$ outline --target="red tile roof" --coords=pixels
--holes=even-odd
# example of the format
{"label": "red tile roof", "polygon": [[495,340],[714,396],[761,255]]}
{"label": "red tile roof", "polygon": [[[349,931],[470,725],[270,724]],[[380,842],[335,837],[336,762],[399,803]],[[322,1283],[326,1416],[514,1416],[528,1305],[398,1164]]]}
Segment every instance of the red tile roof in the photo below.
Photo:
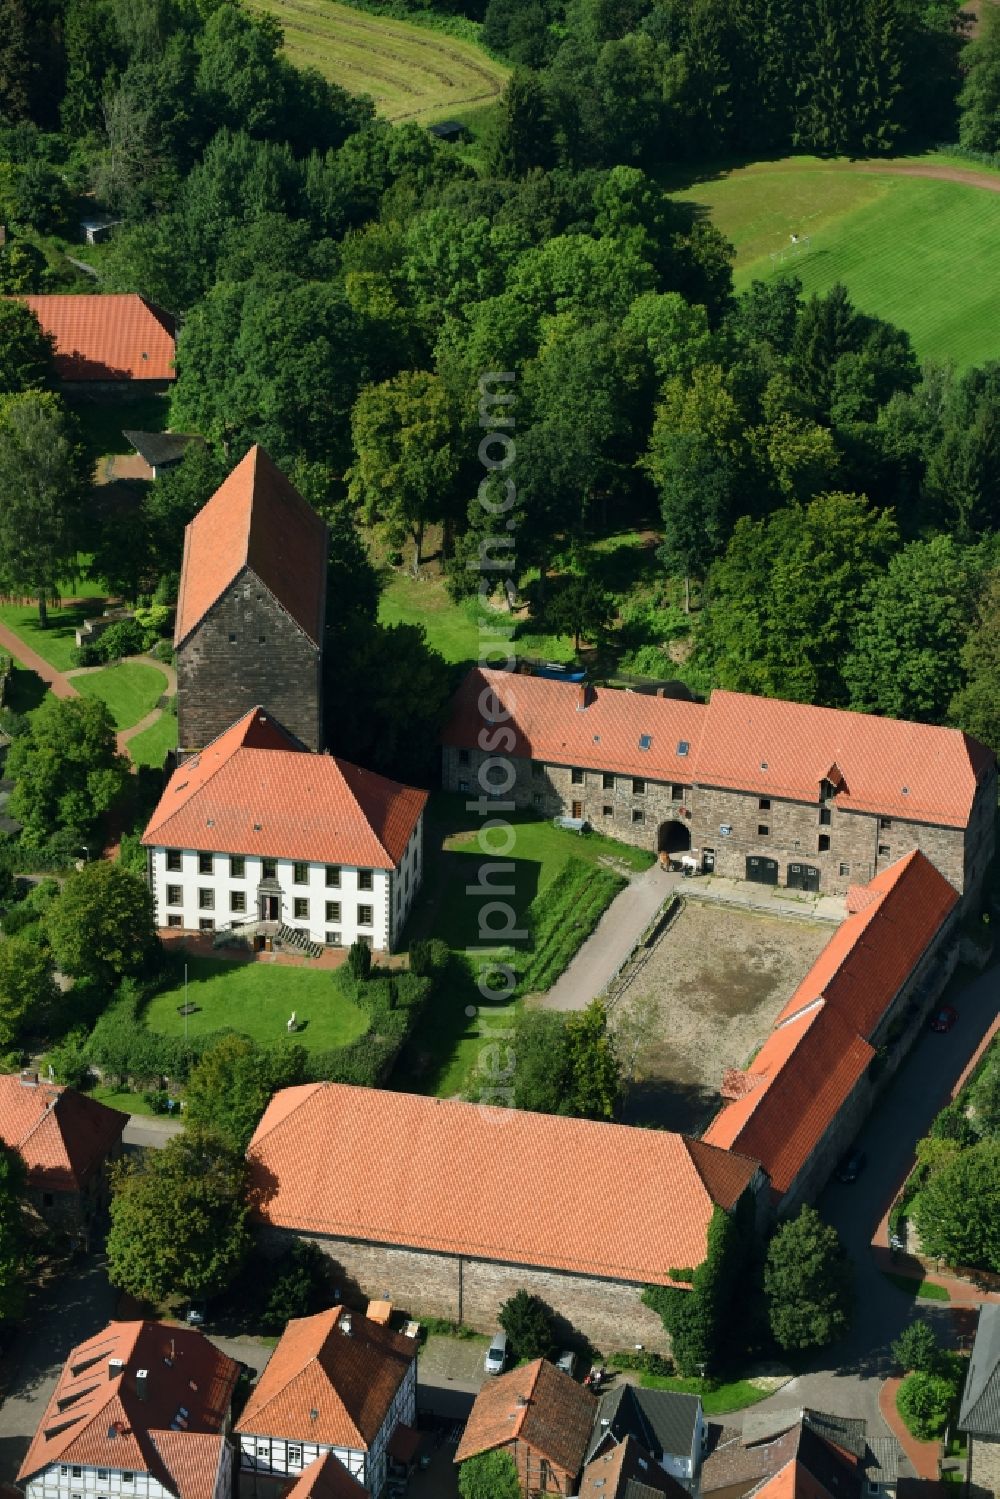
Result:
{"label": "red tile roof", "polygon": [[661,1467],[635,1437],[628,1434],[608,1451],[585,1465],[578,1489],[578,1499],[639,1499],[655,1499],[655,1495],[666,1495],[673,1499],[685,1499],[688,1491]]}
{"label": "red tile roof", "polygon": [[[211,1499],[225,1424],[239,1371],[237,1364],[220,1352],[199,1332],[163,1322],[111,1322],[103,1332],[72,1349],[18,1474],[18,1480],[31,1478],[54,1461],[150,1473],[183,1499]],[[136,1391],[136,1376],[140,1369],[148,1372],[144,1399]],[[113,1371],[108,1367],[111,1360],[120,1360],[124,1367]],[[181,1444],[191,1436],[196,1442],[190,1449]]]}
{"label": "red tile roof", "polygon": [[854,913],[839,927],[777,1019],[774,1029],[745,1073],[726,1073],[723,1096],[729,1099],[704,1134],[705,1141],[722,1148],[736,1148],[761,1160],[777,1193],[787,1192],[875,1054],[869,1040],[958,901],[957,893],[919,850],[879,874],[862,892],[867,898],[853,900]]}
{"label": "red tile roof", "polygon": [[[451,718],[442,735],[444,744],[476,749],[485,722],[509,723],[516,741],[505,753],[556,763],[656,779],[691,783],[695,753],[707,710],[702,704],[594,687],[474,667],[463,680],[454,699]],[[649,737],[649,749],[640,749],[640,738]],[[583,692],[587,692],[587,707],[579,707]],[[678,754],[680,744],[689,745],[686,754]]]}
{"label": "red tile roof", "polygon": [[[606,688],[591,688],[588,707],[580,709],[581,687],[576,684],[475,668],[460,685],[442,741],[447,745],[476,748],[484,725],[507,722],[515,735],[511,755],[670,782],[705,785],[806,802],[819,802],[820,781],[830,778],[837,787],[837,807],[935,825],[962,827],[968,822],[978,783],[994,761],[990,751],[961,731],[715,690],[707,706]],[[686,755],[677,751],[682,741],[690,745]],[[649,749],[639,748],[642,737],[649,736]]]}
{"label": "red tile roof", "polygon": [[959,899],[957,892],[920,851],[914,851],[876,876],[864,890],[866,900],[840,925],[778,1017],[778,1024],[798,1013],[820,995],[862,1036],[869,1039]]}
{"label": "red tile roof", "polygon": [[249,568],[318,648],[324,627],[327,535],[326,526],[260,446],[253,446],[186,528],[174,641],[179,647],[245,567]]}
{"label": "red tile roof", "polygon": [[397,866],[426,804],[428,794],[330,756],[306,752],[258,706],[175,771],[143,834],[142,844],[388,869]]}
{"label": "red tile roof", "polygon": [[540,1359],[485,1382],[478,1393],[454,1458],[458,1464],[474,1456],[521,1440],[556,1467],[576,1478],[582,1467],[597,1409],[597,1399],[569,1376],[545,1360]]}
{"label": "red tile roof", "polygon": [[773,1189],[782,1196],[793,1182],[874,1057],[874,1049],[821,1000],[810,1009],[771,1032],[749,1069],[751,1077],[760,1079],[758,1086],[723,1107],[704,1134],[706,1143],[756,1156],[769,1174]]}
{"label": "red tile roof", "polygon": [[364,1499],[366,1491],[334,1454],[330,1452],[306,1466],[298,1479],[286,1489],[283,1499]]}
{"label": "red tile roof", "polygon": [[79,1191],[120,1140],[129,1117],[69,1088],[42,1082],[26,1085],[17,1074],[0,1075],[0,1140],[19,1151],[28,1167],[29,1185],[38,1191]]}
{"label": "red tile roof", "polygon": [[[716,1201],[706,1183],[709,1148],[671,1133],[329,1083],[307,1085],[278,1093],[261,1120],[248,1152],[256,1212],[265,1222],[299,1230],[645,1283],[671,1284],[670,1267],[698,1265],[704,1257],[707,1229]],[[735,1158],[725,1165],[725,1201],[731,1202],[740,1176],[746,1188],[756,1172],[757,1162]],[[525,1164],[529,1161],[533,1193],[547,1204],[543,1216],[521,1212]]]}
{"label": "red tile roof", "polygon": [[694,772],[700,784],[807,802],[818,802],[820,782],[834,770],[843,778],[835,800],[836,807],[936,825],[962,827],[967,825],[979,780],[994,761],[985,746],[957,730],[716,690],[711,696]]}
{"label": "red tile roof", "polygon": [[354,1450],[368,1450],[382,1428],[396,1394],[416,1356],[416,1342],[339,1306],[325,1312],[289,1322],[235,1428],[241,1433],[311,1442]]}
{"label": "red tile roof", "polygon": [[118,381],[161,381],[174,379],[175,328],[169,315],[142,297],[134,293],[117,295],[31,295],[18,298],[34,312],[43,330],[56,340],[55,368],[58,379],[69,382]]}

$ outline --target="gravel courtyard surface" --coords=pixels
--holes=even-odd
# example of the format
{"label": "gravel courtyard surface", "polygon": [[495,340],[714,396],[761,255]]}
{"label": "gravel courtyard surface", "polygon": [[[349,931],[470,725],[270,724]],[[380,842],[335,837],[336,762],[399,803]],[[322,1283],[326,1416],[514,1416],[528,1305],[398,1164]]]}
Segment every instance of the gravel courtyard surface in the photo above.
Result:
{"label": "gravel courtyard surface", "polygon": [[727,906],[687,900],[636,978],[613,1006],[612,1021],[625,1054],[635,1055],[635,1081],[629,1092],[623,1115],[625,1122],[700,1133],[719,1107],[719,1086],[725,1069],[745,1067],[770,1030],[774,1020],[833,933],[831,924],[745,912]]}

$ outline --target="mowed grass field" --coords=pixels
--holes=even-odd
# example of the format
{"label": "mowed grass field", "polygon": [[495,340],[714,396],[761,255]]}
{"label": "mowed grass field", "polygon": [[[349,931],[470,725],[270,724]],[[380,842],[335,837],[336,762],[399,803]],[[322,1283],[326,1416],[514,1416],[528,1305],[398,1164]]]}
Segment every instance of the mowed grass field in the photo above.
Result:
{"label": "mowed grass field", "polygon": [[145,663],[125,661],[98,671],[74,677],[73,684],[82,695],[99,698],[107,704],[118,730],[130,728],[152,711],[167,686],[167,679],[164,673],[156,667]]}
{"label": "mowed grass field", "polygon": [[[968,183],[905,174],[907,166],[946,172],[962,169],[945,158],[932,156],[893,167],[804,157],[741,167],[671,193],[673,197],[701,206],[737,249],[735,278],[738,290],[752,279],[792,273],[801,279],[806,293],[823,292],[842,281],[859,307],[907,329],[921,358],[951,359],[960,367],[1000,357],[1000,325],[996,317],[996,287],[1000,280],[1000,192]],[[790,235],[810,238],[810,246],[793,253]],[[975,172],[1000,186],[1000,174]],[[771,253],[785,257],[774,265]]]}
{"label": "mowed grass field", "polygon": [[390,120],[429,122],[486,106],[497,100],[510,71],[472,44],[439,31],[353,9],[334,0],[253,0],[255,7],[274,16],[283,27],[287,54],[295,65],[316,67],[329,80],[354,93],[372,95],[379,114]]}

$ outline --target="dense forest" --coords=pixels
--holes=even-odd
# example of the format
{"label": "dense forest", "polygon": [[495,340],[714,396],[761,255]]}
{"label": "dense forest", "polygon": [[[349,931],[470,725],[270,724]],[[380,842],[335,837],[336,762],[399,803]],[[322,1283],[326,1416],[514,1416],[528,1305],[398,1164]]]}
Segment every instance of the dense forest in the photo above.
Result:
{"label": "dense forest", "polygon": [[[140,291],[181,318],[171,424],[210,440],[102,531],[88,513],[87,545],[109,590],[170,601],[185,523],[251,442],[262,442],[332,525],[328,732],[336,750],[402,774],[432,776],[435,732],[453,679],[413,626],[376,626],[380,582],[360,536],[380,534],[396,562],[419,567],[429,529],[441,542],[451,595],[460,600],[478,585],[470,568],[489,518],[479,501],[479,379],[485,370],[516,370],[516,562],[513,578],[536,618],[594,639],[616,614],[593,553],[600,537],[655,518],[662,539],[629,610],[627,668],[656,677],[678,673],[668,641],[687,635],[686,679],[700,691],[714,684],[965,726],[1000,747],[1000,550],[1000,364],[964,372],[918,365],[906,333],[856,309],[843,288],[805,300],[795,279],[778,277],[733,295],[731,246],[691,205],[671,199],[656,178],[661,163],[736,151],[881,151],[997,116],[1000,26],[963,48],[960,15],[950,0],[817,0],[796,10],[779,0],[490,1],[482,16],[486,41],[519,64],[480,152],[457,151],[419,127],[376,120],[371,105],[286,62],[277,26],[225,0],[0,0],[0,209],[12,231],[0,252],[0,283],[7,292],[61,288],[34,245],[87,200],[126,220],[101,260],[99,289]],[[23,306],[0,303],[0,584],[13,591],[53,591],[86,514],[71,413],[52,392],[51,353]],[[19,482],[32,463],[48,472],[49,529],[42,556]],[[67,458],[53,478],[51,456],[61,442]]]}

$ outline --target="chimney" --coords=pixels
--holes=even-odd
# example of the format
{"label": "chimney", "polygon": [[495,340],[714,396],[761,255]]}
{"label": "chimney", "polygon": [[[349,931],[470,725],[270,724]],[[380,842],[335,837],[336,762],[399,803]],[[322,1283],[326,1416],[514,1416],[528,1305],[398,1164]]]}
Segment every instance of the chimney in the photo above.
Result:
{"label": "chimney", "polygon": [[109,1358],[108,1367],[108,1377],[112,1380],[121,1376],[124,1371],[125,1365],[123,1360],[119,1358]]}
{"label": "chimney", "polygon": [[147,1401],[148,1393],[148,1370],[144,1369],[140,1369],[136,1371],[135,1380],[135,1389],[138,1399],[143,1402]]}
{"label": "chimney", "polygon": [[340,1329],[344,1335],[350,1337],[352,1334],[352,1317],[350,1311],[344,1311],[339,1320]]}
{"label": "chimney", "polygon": [[25,1086],[30,1087],[34,1087],[38,1086],[39,1080],[39,1076],[38,1072],[30,1069],[23,1069],[20,1074],[20,1083]]}
{"label": "chimney", "polygon": [[579,686],[578,696],[577,711],[584,711],[589,705],[593,699],[591,685],[586,682],[581,682]]}

